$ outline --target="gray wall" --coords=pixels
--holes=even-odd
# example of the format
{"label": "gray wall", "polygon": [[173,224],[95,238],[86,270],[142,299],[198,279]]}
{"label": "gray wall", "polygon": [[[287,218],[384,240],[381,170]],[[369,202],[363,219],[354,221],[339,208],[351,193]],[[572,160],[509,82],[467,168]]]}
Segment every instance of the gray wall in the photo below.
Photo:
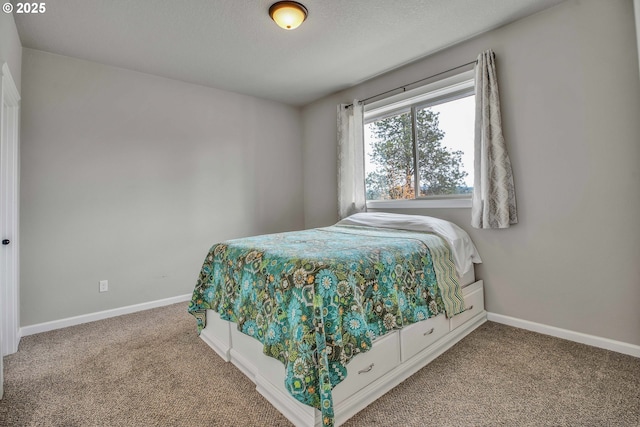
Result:
{"label": "gray wall", "polygon": [[8,65],[14,82],[19,91],[21,87],[21,65],[22,49],[14,19],[12,14],[7,14],[3,12],[0,15],[0,66],[6,61]]}
{"label": "gray wall", "polygon": [[[191,293],[204,258],[212,243],[235,237],[303,228],[302,128],[300,110],[274,102],[24,48],[23,55],[21,237],[21,322],[22,326]],[[109,279],[110,291],[98,293],[98,280]]]}
{"label": "gray wall", "polygon": [[501,93],[504,132],[513,165],[520,223],[508,230],[479,231],[470,228],[470,209],[413,210],[409,212],[436,216],[455,221],[470,233],[485,263],[476,268],[477,276],[485,280],[487,310],[491,312],[638,345],[640,341],[640,226],[640,85],[632,0],[571,0],[546,11],[490,32],[351,89],[313,103],[303,108],[305,184],[304,201],[306,227],[322,226],[336,222],[336,104],[366,97],[474,60],[481,51],[490,48],[496,52]]}

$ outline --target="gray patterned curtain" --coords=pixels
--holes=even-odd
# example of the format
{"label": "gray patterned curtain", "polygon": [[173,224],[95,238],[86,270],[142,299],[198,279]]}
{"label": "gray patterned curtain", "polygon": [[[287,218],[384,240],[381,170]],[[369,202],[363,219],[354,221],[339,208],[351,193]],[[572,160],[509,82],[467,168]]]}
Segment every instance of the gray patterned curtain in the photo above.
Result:
{"label": "gray patterned curtain", "polygon": [[338,104],[337,122],[338,126],[338,217],[342,219],[352,214],[366,210],[364,171],[364,150],[363,127],[363,105],[355,99],[352,105]]}
{"label": "gray patterned curtain", "polygon": [[517,215],[515,193],[511,164],[502,132],[499,96],[495,64],[495,56],[493,50],[487,50],[478,56],[475,72],[476,109],[474,163],[475,170],[471,225],[476,228],[507,228],[517,223]]}

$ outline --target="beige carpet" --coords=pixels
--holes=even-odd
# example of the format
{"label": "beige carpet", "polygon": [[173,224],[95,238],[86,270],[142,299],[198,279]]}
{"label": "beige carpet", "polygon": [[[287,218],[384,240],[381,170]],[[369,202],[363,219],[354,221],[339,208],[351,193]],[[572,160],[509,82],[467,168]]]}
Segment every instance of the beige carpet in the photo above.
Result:
{"label": "beige carpet", "polygon": [[[289,422],[255,391],[255,386],[230,363],[225,363],[196,336],[194,319],[186,313],[185,303],[22,338],[18,353],[5,357],[5,397],[0,403],[0,426],[287,426]],[[349,426],[640,426],[640,359],[565,341],[488,322],[435,361],[347,422]]]}

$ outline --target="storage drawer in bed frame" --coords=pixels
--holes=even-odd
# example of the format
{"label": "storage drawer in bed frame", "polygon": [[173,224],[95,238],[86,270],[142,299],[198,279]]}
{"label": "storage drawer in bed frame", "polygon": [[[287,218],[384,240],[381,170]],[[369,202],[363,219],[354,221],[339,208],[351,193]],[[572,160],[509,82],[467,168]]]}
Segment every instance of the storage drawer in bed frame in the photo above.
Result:
{"label": "storage drawer in bed frame", "polygon": [[[462,289],[466,311],[449,319],[441,315],[408,326],[377,339],[371,350],[356,357],[347,365],[347,378],[333,389],[336,426],[341,424],[450,348],[487,320],[484,308],[483,281],[480,280]],[[256,340],[238,331],[235,324],[220,319],[217,313],[209,310],[207,326],[201,333],[201,338],[217,351],[220,356],[233,363],[257,384],[257,390],[262,394],[296,426],[321,426],[320,411],[302,404],[289,395],[284,386],[285,367],[278,361],[261,353],[262,345]]]}

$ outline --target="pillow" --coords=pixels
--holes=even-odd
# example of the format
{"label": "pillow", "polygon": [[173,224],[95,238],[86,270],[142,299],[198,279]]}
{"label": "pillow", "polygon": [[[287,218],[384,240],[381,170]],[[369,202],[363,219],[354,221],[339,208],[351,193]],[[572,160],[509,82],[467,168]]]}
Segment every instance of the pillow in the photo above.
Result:
{"label": "pillow", "polygon": [[460,277],[467,273],[472,267],[472,263],[481,263],[482,261],[476,248],[468,234],[458,226],[448,221],[427,216],[398,214],[382,212],[360,212],[352,215],[339,221],[336,225],[348,225],[398,229],[403,230],[434,233],[442,238],[449,244],[456,269]]}

